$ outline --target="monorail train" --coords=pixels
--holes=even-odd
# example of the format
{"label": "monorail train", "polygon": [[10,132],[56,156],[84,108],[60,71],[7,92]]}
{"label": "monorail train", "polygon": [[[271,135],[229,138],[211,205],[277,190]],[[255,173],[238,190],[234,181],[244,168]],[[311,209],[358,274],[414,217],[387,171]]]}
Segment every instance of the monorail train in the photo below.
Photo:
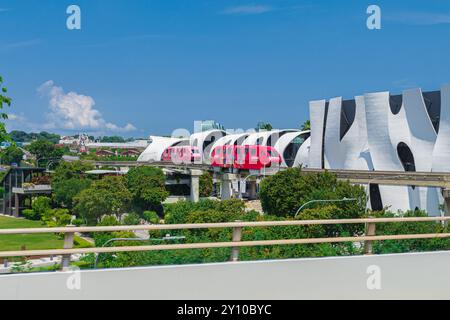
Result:
{"label": "monorail train", "polygon": [[226,145],[224,146],[219,146],[214,148],[211,154],[211,164],[213,167],[230,168],[246,170],[259,170],[281,164],[282,159],[279,153],[272,147],[267,146],[251,145],[235,146],[237,145]]}
{"label": "monorail train", "polygon": [[169,147],[163,152],[162,159],[163,162],[170,162],[176,164],[191,164],[193,163],[198,164],[202,164],[202,157],[200,151],[198,147],[186,146],[176,146],[174,147]]}

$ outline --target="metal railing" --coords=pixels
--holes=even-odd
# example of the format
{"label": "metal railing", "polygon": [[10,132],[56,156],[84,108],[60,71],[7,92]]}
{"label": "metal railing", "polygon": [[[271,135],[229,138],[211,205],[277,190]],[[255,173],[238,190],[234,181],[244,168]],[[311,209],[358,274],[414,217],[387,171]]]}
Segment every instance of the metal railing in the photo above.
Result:
{"label": "metal railing", "polygon": [[[6,251],[0,252],[0,258],[44,256],[63,256],[61,265],[63,269],[69,267],[71,254],[90,254],[171,250],[219,248],[231,248],[231,254],[230,261],[239,261],[239,248],[244,247],[267,246],[312,244],[355,242],[364,242],[364,254],[373,254],[373,241],[444,238],[450,238],[450,233],[416,234],[388,235],[376,235],[376,225],[382,223],[434,222],[449,222],[450,217],[404,217],[400,218],[375,218],[353,219],[311,220],[270,221],[254,222],[243,222],[188,224],[173,224],[151,225],[125,226],[77,227],[72,226],[56,228],[10,229],[0,229],[0,235],[60,233],[64,233],[64,249],[36,250],[14,251]],[[227,242],[172,244],[136,246],[73,248],[75,233],[110,232],[146,230],[148,231],[163,230],[224,229],[228,228],[233,230],[232,241]],[[294,226],[341,225],[343,224],[365,224],[365,233],[361,236],[321,238],[288,239],[274,240],[242,241],[242,234],[243,228]]]}

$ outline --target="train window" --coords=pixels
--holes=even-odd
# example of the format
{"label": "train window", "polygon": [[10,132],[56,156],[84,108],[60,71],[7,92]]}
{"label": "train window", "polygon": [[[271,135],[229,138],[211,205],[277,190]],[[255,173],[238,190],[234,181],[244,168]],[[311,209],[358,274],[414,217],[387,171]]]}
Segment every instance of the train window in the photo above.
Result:
{"label": "train window", "polygon": [[250,150],[250,153],[252,156],[256,156],[256,148],[255,150],[254,148]]}

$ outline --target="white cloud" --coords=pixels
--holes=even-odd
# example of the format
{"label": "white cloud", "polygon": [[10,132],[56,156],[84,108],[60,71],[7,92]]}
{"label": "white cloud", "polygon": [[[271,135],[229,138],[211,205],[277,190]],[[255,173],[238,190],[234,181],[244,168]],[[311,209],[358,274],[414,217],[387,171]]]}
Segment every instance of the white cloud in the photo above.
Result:
{"label": "white cloud", "polygon": [[441,13],[419,12],[400,12],[402,13],[397,13],[389,15],[385,15],[385,19],[395,22],[413,25],[431,25],[446,24],[450,24],[450,14]]}
{"label": "white cloud", "polygon": [[72,92],[65,93],[62,87],[57,86],[50,80],[41,85],[38,89],[39,93],[49,98],[49,106],[52,112],[48,114],[49,122],[44,125],[45,128],[50,129],[81,130],[89,130],[119,132],[127,132],[136,130],[135,126],[129,123],[123,127],[117,125],[106,121],[98,110],[94,108],[95,102],[92,97]]}
{"label": "white cloud", "polygon": [[232,15],[254,15],[266,13],[274,10],[275,9],[271,6],[267,5],[241,5],[243,6],[239,6],[231,7],[226,9],[222,12],[223,14]]}

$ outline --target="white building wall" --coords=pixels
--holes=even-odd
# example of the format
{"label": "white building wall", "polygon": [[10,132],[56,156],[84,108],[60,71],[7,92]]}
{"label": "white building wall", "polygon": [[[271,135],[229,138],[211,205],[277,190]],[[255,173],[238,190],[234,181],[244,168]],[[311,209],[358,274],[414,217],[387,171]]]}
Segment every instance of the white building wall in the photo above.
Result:
{"label": "white building wall", "polygon": [[[306,142],[297,155],[295,165],[302,163],[308,163],[311,168],[322,168],[322,155],[325,168],[330,169],[368,170],[387,171],[405,171],[397,150],[399,143],[407,144],[413,155],[416,172],[446,172],[450,171],[450,84],[441,88],[441,113],[439,134],[437,134],[427,110],[421,89],[415,89],[404,91],[402,97],[402,104],[397,114],[393,113],[390,106],[390,92],[371,93],[355,97],[355,118],[346,134],[340,140],[340,128],[343,103],[342,97],[330,99],[326,110],[326,100],[310,102],[310,112],[312,130],[310,144]],[[422,209],[434,216],[440,214],[439,205],[444,202],[439,188],[380,186],[380,191],[383,205],[389,207],[391,211]],[[371,184],[377,184],[375,179]]]}

